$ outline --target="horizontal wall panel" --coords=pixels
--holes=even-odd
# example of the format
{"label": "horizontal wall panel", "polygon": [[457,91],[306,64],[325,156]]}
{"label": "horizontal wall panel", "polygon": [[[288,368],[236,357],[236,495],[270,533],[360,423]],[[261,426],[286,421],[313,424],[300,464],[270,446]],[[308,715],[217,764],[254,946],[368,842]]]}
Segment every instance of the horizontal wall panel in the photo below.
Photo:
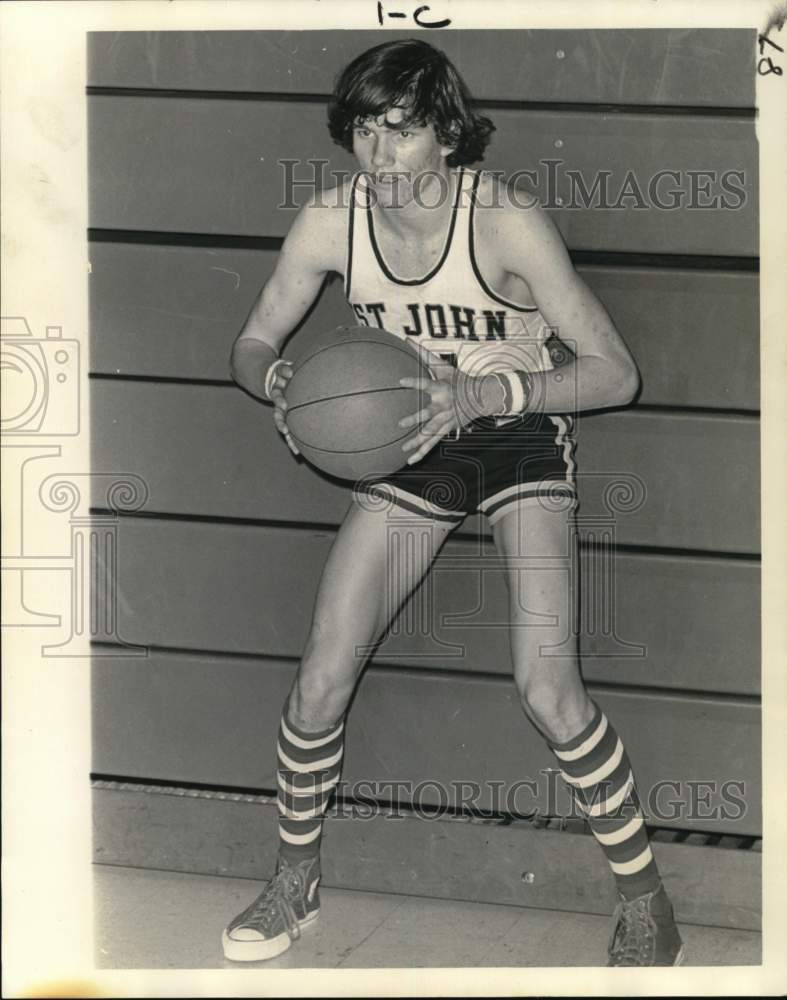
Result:
{"label": "horizontal wall panel", "polygon": [[[88,98],[90,186],[89,223],[91,227],[264,236],[284,236],[296,214],[294,208],[278,208],[279,204],[303,203],[314,189],[315,175],[318,189],[334,187],[331,172],[342,170],[347,177],[357,168],[353,157],[333,144],[327,130],[326,106],[320,103],[252,102],[237,100],[212,101],[195,98],[161,100],[143,97],[92,96]],[[285,182],[288,176],[304,182],[304,186],[288,192]],[[297,167],[289,175],[280,161],[297,160]],[[324,168],[308,166],[310,160],[330,161]]]}
{"label": "horizontal wall panel", "polygon": [[612,250],[632,252],[757,256],[757,147],[753,121],[727,118],[713,120],[688,116],[601,115],[508,111],[495,114],[498,132],[483,165],[511,177],[521,171],[535,171],[535,181],[523,177],[521,187],[522,203],[529,204],[533,187],[551,212],[569,248],[577,250]]}
{"label": "horizontal wall panel", "polygon": [[[91,368],[93,372],[209,379],[227,378],[229,352],[259,292],[275,266],[277,251],[95,243],[90,248]],[[642,377],[641,404],[759,410],[759,347],[758,276],[754,274],[582,266],[578,270],[606,306],[637,361]],[[321,333],[343,322],[356,322],[337,279],[326,288],[319,302],[283,352],[293,359]]]}
{"label": "horizontal wall panel", "polygon": [[[95,373],[206,379],[228,379],[230,350],[265,282],[270,278],[278,255],[276,251],[105,243],[96,241],[90,245],[91,276],[90,281],[91,371]],[[335,274],[287,347],[284,355],[293,359],[320,334],[342,323],[356,324],[358,320],[344,297],[342,282]]]}
{"label": "horizontal wall panel", "polygon": [[[575,249],[696,254],[757,255],[756,148],[754,122],[745,119],[505,110],[495,112],[496,134],[483,166],[509,176],[522,171],[535,172],[527,181],[551,207],[569,246]],[[317,103],[264,102],[95,95],[89,99],[90,225],[98,228],[284,236],[294,216],[294,209],[280,208],[291,198],[302,204],[316,175],[320,189],[333,187],[332,172],[348,174],[357,169],[354,158],[333,144],[327,131],[325,105]],[[293,176],[306,186],[290,191],[283,159],[298,161]],[[690,171],[709,172],[714,177],[692,181]],[[309,166],[308,160],[327,160],[325,168]],[[533,203],[523,189],[522,204]],[[663,171],[678,171],[678,178],[659,173]],[[592,195],[597,178],[602,186]],[[581,187],[589,193],[583,202]]]}
{"label": "horizontal wall panel", "polygon": [[[352,499],[352,489],[345,481],[327,477],[292,454],[273,423],[273,407],[257,400],[238,388],[168,384],[161,385],[110,380],[93,380],[90,385],[91,407],[91,462],[93,470],[141,477],[148,491],[144,511],[266,519],[271,518],[337,524],[342,521]],[[93,506],[108,506],[102,483],[94,481]]]}
{"label": "horizontal wall panel", "polygon": [[[445,30],[430,34],[429,42],[449,54],[476,99],[705,106],[754,107],[754,31],[733,29],[701,30]],[[386,41],[413,36],[411,32],[384,31],[219,31],[95,32],[88,35],[88,84],[93,86],[273,92],[289,94],[328,94],[339,70],[366,49]]]}
{"label": "horizontal wall panel", "polygon": [[[233,386],[198,386],[126,382],[112,379],[91,382],[93,468],[99,471],[136,474],[144,479],[150,492],[145,510],[196,515],[297,520],[336,524],[343,518],[352,496],[346,481],[328,479],[290,451],[273,423],[272,408]],[[576,455],[582,515],[613,515],[618,542],[748,553],[759,551],[758,498],[758,422],[756,418],[639,412],[635,410],[583,417],[578,426]],[[467,530],[478,530],[478,515],[467,522]],[[107,506],[97,495],[95,506]]]}
{"label": "horizontal wall panel", "polygon": [[588,517],[607,507],[598,495],[616,482],[633,483],[632,495],[641,490],[642,506],[618,518],[616,535],[621,542],[669,547],[677,545],[699,549],[751,553],[760,552],[759,447],[759,421],[755,418],[632,411],[617,414],[597,415],[582,419],[578,435],[579,486],[582,509]]}
{"label": "horizontal wall panel", "polygon": [[[416,816],[383,814],[354,821],[328,813],[321,853],[322,886],[338,888],[581,912],[611,913],[617,901],[612,877],[593,836],[537,828],[534,824],[420,819]],[[93,786],[93,856],[95,863],[256,879],[267,877],[275,868],[278,840],[276,799],[234,801],[231,794],[183,794],[181,790],[100,781]],[[680,922],[758,930],[761,926],[761,854],[752,850],[733,850],[651,839],[652,852],[665,879]],[[529,883],[522,880],[523,857],[534,877]]]}
{"label": "horizontal wall panel", "polygon": [[[386,796],[406,802],[456,804],[461,782],[477,782],[477,808],[507,807],[502,811],[565,813],[569,798],[554,772],[555,760],[534,728],[523,717],[513,685],[500,679],[370,669],[362,679],[347,720],[343,781],[360,793],[357,782],[412,782],[400,792]],[[263,662],[156,653],[144,661],[104,658],[95,660],[93,678],[93,773],[264,789],[275,789],[275,734],[284,700],[293,680],[294,664],[272,660]],[[620,734],[636,772],[644,811],[652,824],[744,835],[761,834],[760,709],[749,702],[601,690],[594,693]],[[711,783],[701,805],[694,782]],[[489,782],[503,782],[495,804],[495,786]]]}
{"label": "horizontal wall panel", "polygon": [[757,274],[627,268],[591,268],[577,269],[608,310],[640,369],[642,385],[638,403],[684,407],[759,410],[759,279]]}
{"label": "horizontal wall panel", "polygon": [[[306,644],[319,582],[334,536],[334,532],[124,518],[117,528],[118,637],[127,643],[285,657],[301,657]],[[583,675],[587,681],[757,696],[760,690],[759,632],[759,569],[756,564],[737,560],[617,553],[613,574],[602,583],[612,623],[606,626],[600,612],[584,611],[581,644]],[[372,655],[376,663],[512,676],[508,591],[493,544],[451,537],[439,552],[428,578],[400,611]],[[579,558],[583,595],[598,589],[599,553],[585,549]],[[570,627],[565,614],[565,636]]]}

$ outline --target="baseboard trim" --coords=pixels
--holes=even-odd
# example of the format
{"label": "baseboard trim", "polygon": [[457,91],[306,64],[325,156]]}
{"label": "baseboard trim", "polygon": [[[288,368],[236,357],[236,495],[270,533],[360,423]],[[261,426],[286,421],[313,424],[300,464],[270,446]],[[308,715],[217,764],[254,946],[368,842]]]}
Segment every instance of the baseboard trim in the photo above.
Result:
{"label": "baseboard trim", "polygon": [[[611,914],[616,902],[613,881],[598,845],[590,835],[523,823],[506,824],[461,816],[425,819],[410,815],[394,817],[379,813],[367,819],[343,817],[335,811],[326,818],[323,842],[323,885],[330,887],[600,914]],[[274,797],[219,792],[208,795],[195,790],[100,781],[93,784],[94,859],[97,863],[254,879],[268,879],[274,866],[277,843],[277,817]],[[761,931],[761,852],[687,843],[662,842],[654,836],[651,846],[681,923]]]}

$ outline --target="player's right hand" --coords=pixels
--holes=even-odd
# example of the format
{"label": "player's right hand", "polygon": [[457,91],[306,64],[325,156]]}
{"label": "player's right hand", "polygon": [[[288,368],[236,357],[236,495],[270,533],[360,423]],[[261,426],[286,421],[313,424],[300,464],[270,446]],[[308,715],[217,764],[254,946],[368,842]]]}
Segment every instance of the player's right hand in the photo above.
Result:
{"label": "player's right hand", "polygon": [[287,404],[284,395],[284,390],[293,374],[293,367],[292,362],[287,362],[278,366],[270,393],[271,400],[274,404],[274,421],[278,430],[284,437],[291,451],[297,456],[301,453],[295,444],[286,423]]}

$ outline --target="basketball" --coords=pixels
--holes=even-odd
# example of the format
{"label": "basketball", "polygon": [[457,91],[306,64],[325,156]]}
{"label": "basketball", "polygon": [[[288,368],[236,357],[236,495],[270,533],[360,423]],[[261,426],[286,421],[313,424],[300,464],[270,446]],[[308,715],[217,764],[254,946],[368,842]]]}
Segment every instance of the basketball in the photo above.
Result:
{"label": "basketball", "polygon": [[292,376],[285,389],[287,425],[296,445],[307,460],[321,470],[339,478],[355,480],[367,475],[392,473],[406,464],[407,453],[402,451],[402,444],[417,431],[417,426],[398,427],[399,419],[417,413],[429,396],[421,389],[399,386],[399,379],[405,377],[432,377],[415,348],[400,338],[382,329],[363,326],[341,326],[325,336],[319,344],[294,364]]}

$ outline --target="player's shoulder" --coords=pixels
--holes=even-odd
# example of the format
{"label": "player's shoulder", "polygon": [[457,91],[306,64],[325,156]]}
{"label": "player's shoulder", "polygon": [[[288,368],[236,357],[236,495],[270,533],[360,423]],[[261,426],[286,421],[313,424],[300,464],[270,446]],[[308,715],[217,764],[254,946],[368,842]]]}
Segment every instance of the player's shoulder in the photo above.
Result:
{"label": "player's shoulder", "polygon": [[288,237],[288,244],[313,258],[318,257],[322,263],[332,266],[342,259],[346,247],[347,215],[350,193],[350,182],[346,181],[313,192],[303,201],[293,222]]}
{"label": "player's shoulder", "polygon": [[298,220],[304,227],[316,228],[326,226],[337,226],[346,219],[350,196],[350,181],[343,181],[335,185],[314,190],[302,202],[299,209]]}
{"label": "player's shoulder", "polygon": [[519,183],[516,178],[508,177],[497,171],[478,170],[479,178],[476,193],[476,209],[479,226],[498,235],[509,234],[513,235],[534,234],[552,225],[551,221],[537,193]]}
{"label": "player's shoulder", "polygon": [[476,231],[479,244],[485,247],[487,255],[496,259],[501,266],[520,274],[524,260],[531,260],[537,257],[556,261],[565,255],[565,248],[561,235],[537,193],[516,183],[516,179],[485,171],[479,181],[477,197],[477,214]]}

